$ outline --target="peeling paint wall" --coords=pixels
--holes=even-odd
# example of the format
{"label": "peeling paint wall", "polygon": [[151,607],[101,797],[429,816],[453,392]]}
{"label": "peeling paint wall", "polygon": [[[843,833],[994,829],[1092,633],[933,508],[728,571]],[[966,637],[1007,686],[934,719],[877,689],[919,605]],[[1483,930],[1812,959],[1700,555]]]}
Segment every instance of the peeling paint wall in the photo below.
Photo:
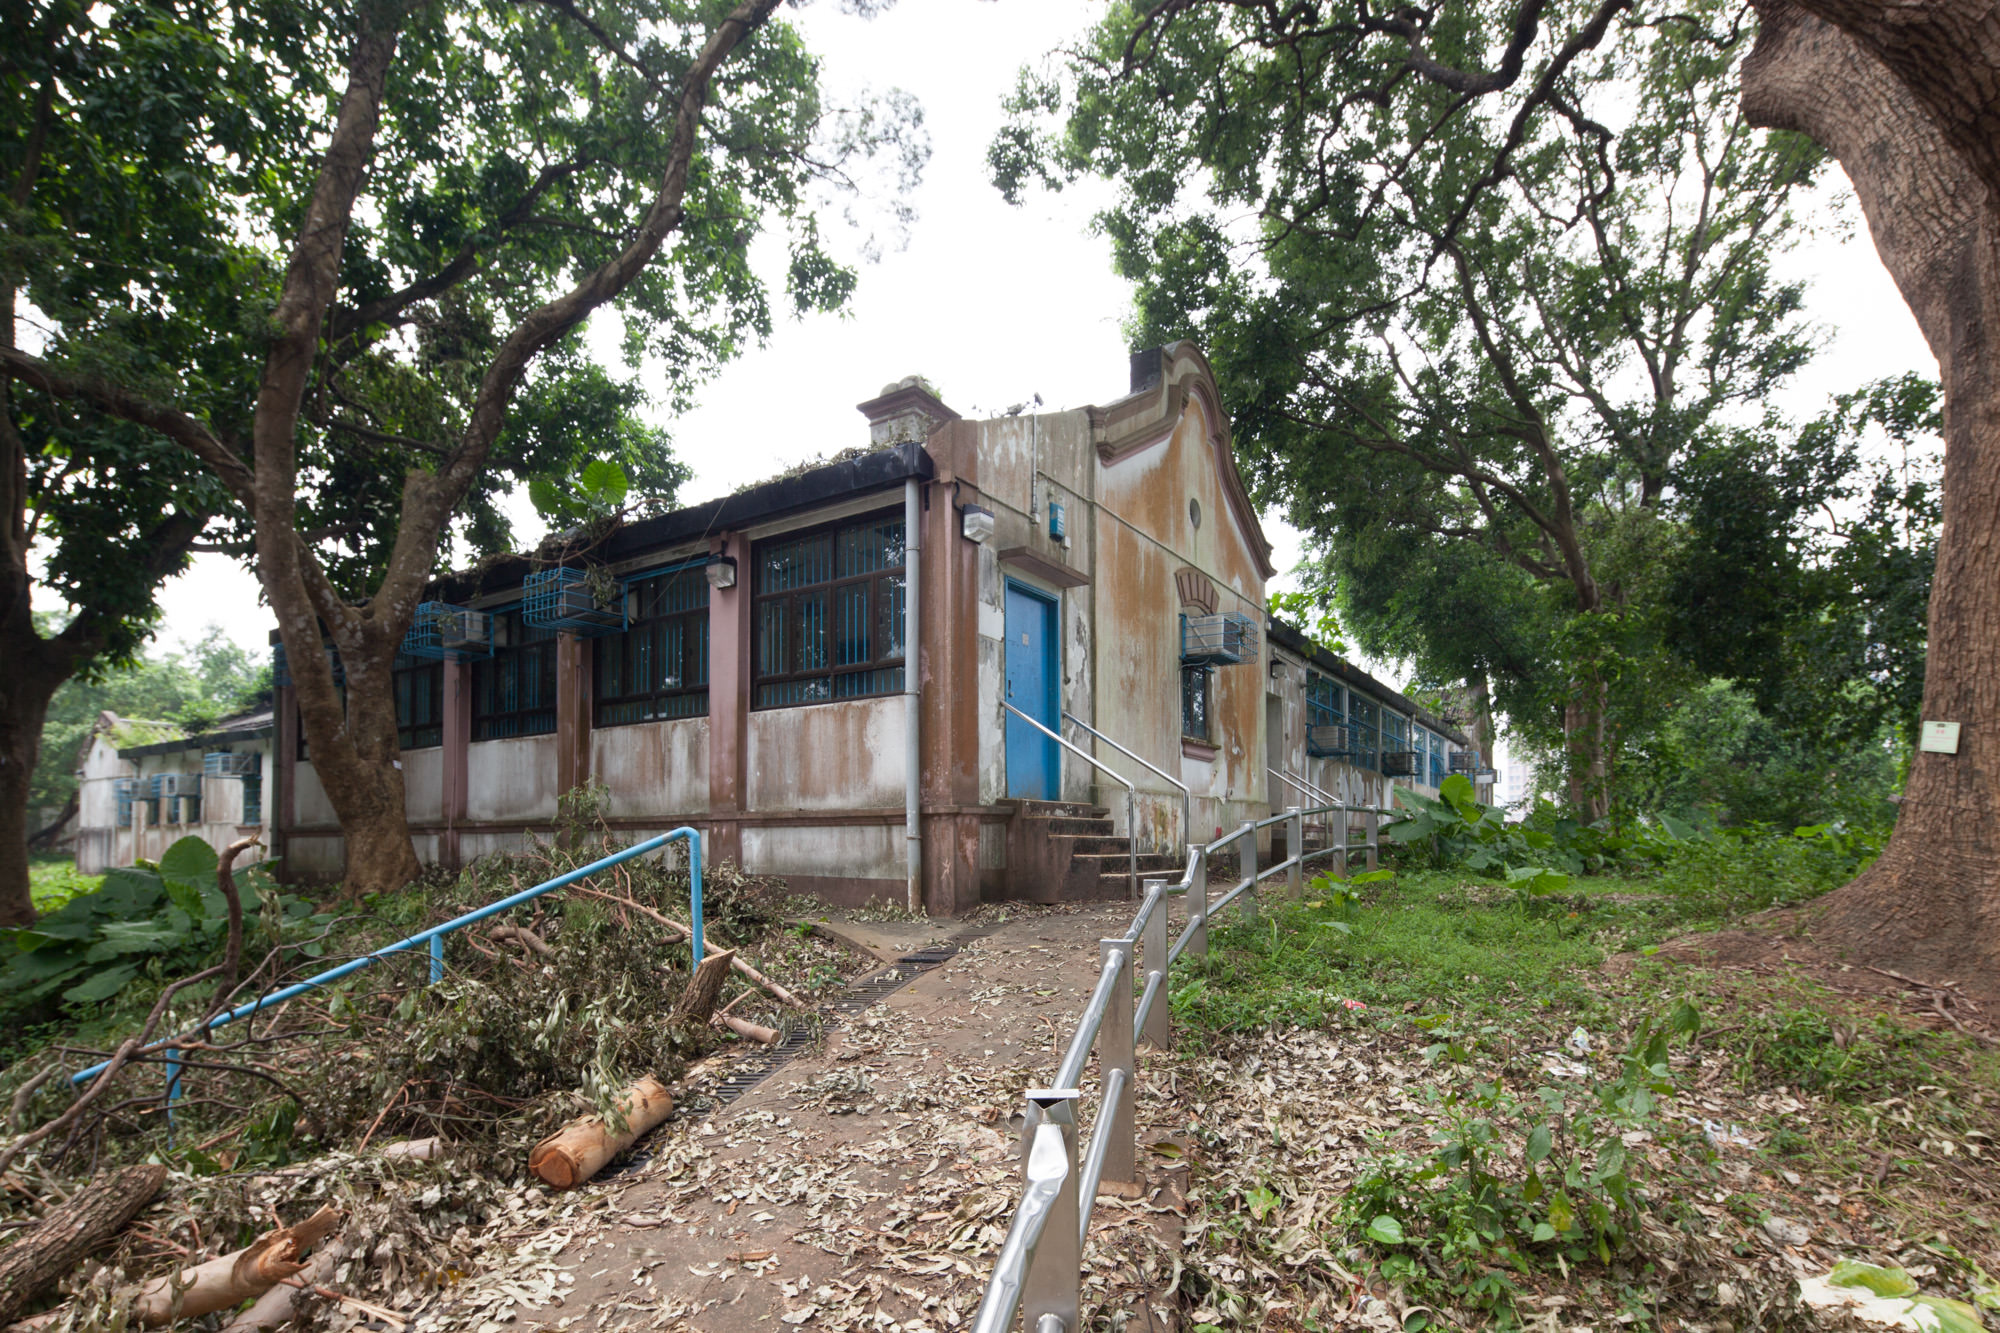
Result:
{"label": "peeling paint wall", "polygon": [[905,876],[904,827],[900,822],[892,825],[851,825],[841,826],[779,825],[745,827],[743,834],[744,869],[749,873],[812,877],[835,875],[842,877],[893,881],[899,900]]}
{"label": "peeling paint wall", "polygon": [[709,804],[709,725],[705,717],[624,725],[594,730],[591,734],[591,775],[608,789],[606,813],[612,817],[683,816],[706,812]]}
{"label": "peeling paint wall", "polygon": [[752,811],[844,810],[903,806],[904,800],[904,741],[907,723],[902,696],[885,697],[751,712],[747,727],[748,809]]}
{"label": "peeling paint wall", "polygon": [[[441,747],[405,751],[402,758],[406,817],[411,823],[437,823],[443,819],[443,751]],[[420,860],[431,861],[419,847],[418,854]]]}
{"label": "peeling paint wall", "polygon": [[300,759],[295,768],[294,785],[297,828],[312,829],[337,827],[337,816],[311,763]]}
{"label": "peeling paint wall", "polygon": [[468,748],[467,818],[476,821],[530,820],[551,821],[556,813],[557,785],[556,738],[553,734],[471,743]]}

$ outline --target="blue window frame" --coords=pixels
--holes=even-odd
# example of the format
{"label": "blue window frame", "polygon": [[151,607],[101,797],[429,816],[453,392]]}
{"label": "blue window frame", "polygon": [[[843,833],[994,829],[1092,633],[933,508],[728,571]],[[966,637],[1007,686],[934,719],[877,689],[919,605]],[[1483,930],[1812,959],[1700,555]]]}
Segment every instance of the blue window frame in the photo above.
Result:
{"label": "blue window frame", "polygon": [[708,713],[710,587],[703,567],[696,566],[632,580],[628,585],[629,626],[626,632],[599,637],[595,642],[595,726],[611,726],[663,719],[704,716]]}
{"label": "blue window frame", "polygon": [[899,693],[904,687],[905,532],[900,511],[890,511],[769,540],[756,546],[754,708],[772,708]]}
{"label": "blue window frame", "polygon": [[472,664],[472,740],[480,741],[554,733],[556,729],[557,631],[526,625],[518,607],[494,614],[495,639],[501,644],[490,658],[475,659]]}

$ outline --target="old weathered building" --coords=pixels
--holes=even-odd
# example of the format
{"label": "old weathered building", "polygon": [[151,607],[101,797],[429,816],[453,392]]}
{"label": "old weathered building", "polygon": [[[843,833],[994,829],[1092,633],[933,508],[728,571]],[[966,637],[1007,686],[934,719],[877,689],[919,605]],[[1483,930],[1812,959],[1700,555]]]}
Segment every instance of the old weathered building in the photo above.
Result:
{"label": "old weathered building", "polygon": [[[91,875],[140,860],[157,861],[172,843],[185,836],[199,836],[219,850],[245,836],[261,836],[264,831],[264,795],[272,776],[272,713],[267,709],[221,720],[212,731],[190,735],[178,724],[122,718],[108,712],[100,715],[78,757],[79,800],[74,855],[78,871]],[[261,844],[239,855],[239,865],[265,858],[269,849]]]}
{"label": "old weathered building", "polygon": [[[549,831],[561,792],[595,783],[611,826],[634,836],[692,823],[706,833],[710,853],[840,902],[920,899],[931,912],[958,913],[989,897],[1066,898],[1125,892],[1132,838],[1153,868],[1224,829],[1323,793],[1382,801],[1394,779],[1434,786],[1465,738],[1265,614],[1271,550],[1237,471],[1211,371],[1196,347],[1180,344],[1133,356],[1129,393],[1106,406],[967,422],[916,379],[864,403],[870,448],[707,503],[629,523],[563,565],[513,556],[440,581],[412,631],[396,681],[409,815],[422,859],[456,865]],[[272,806],[286,874],[327,880],[341,873],[340,831],[300,740],[292,693],[280,674]],[[1129,816],[1122,778],[1138,789]]]}

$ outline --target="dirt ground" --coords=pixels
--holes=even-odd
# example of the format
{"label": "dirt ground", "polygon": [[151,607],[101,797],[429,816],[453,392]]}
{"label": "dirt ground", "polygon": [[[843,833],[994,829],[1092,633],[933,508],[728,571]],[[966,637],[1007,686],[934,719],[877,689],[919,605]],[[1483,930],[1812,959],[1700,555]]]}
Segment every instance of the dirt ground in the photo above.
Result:
{"label": "dirt ground", "polygon": [[[724,1108],[705,1107],[698,1089],[685,1113],[656,1134],[650,1162],[576,1192],[569,1221],[549,1231],[526,1233],[512,1256],[469,1276],[416,1321],[413,1329],[686,1329],[709,1333],[789,1327],[910,1333],[958,1327],[972,1317],[1020,1189],[1017,1141],[1022,1092],[1051,1074],[1096,972],[1097,939],[1124,930],[1130,905],[1009,909],[1009,920],[966,942],[955,956],[861,1013],[829,1023],[823,1041]],[[1167,1291],[1186,1203],[1180,1158],[1141,1151],[1143,1191],[1135,1198],[1102,1195],[1094,1222],[1086,1300],[1132,1312],[1134,1329],[1171,1327],[1167,1301],[1152,1310],[1139,1293]],[[952,923],[828,921],[823,925],[888,963],[959,928]],[[1161,1098],[1139,1099],[1141,1141],[1161,1139],[1169,1128]]]}

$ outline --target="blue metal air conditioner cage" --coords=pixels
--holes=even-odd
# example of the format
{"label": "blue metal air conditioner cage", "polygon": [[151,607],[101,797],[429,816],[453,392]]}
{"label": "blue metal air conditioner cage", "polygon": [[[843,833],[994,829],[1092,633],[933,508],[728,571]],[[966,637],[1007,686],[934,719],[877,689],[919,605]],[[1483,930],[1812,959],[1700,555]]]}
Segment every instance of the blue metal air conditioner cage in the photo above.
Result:
{"label": "blue metal air conditioner cage", "polygon": [[261,757],[255,753],[238,753],[224,751],[205,753],[203,763],[203,774],[208,777],[225,778],[239,778],[261,772]]}
{"label": "blue metal air conditioner cage", "polygon": [[528,625],[592,636],[621,632],[627,628],[624,588],[620,585],[614,595],[616,605],[608,607],[601,603],[586,571],[565,567],[555,567],[529,574],[524,582],[523,618]]}
{"label": "blue metal air conditioner cage", "polygon": [[1308,755],[1315,758],[1345,757],[1354,753],[1350,729],[1342,724],[1314,724],[1306,729],[1306,747]]}
{"label": "blue metal air conditioner cage", "polygon": [[1181,617],[1181,661],[1187,665],[1229,665],[1253,663],[1258,659],[1258,627],[1255,619],[1240,612]]}
{"label": "blue metal air conditioner cage", "polygon": [[412,657],[436,660],[491,656],[493,649],[493,618],[487,613],[443,602],[428,601],[419,604],[413,625],[401,644],[401,651]]}

